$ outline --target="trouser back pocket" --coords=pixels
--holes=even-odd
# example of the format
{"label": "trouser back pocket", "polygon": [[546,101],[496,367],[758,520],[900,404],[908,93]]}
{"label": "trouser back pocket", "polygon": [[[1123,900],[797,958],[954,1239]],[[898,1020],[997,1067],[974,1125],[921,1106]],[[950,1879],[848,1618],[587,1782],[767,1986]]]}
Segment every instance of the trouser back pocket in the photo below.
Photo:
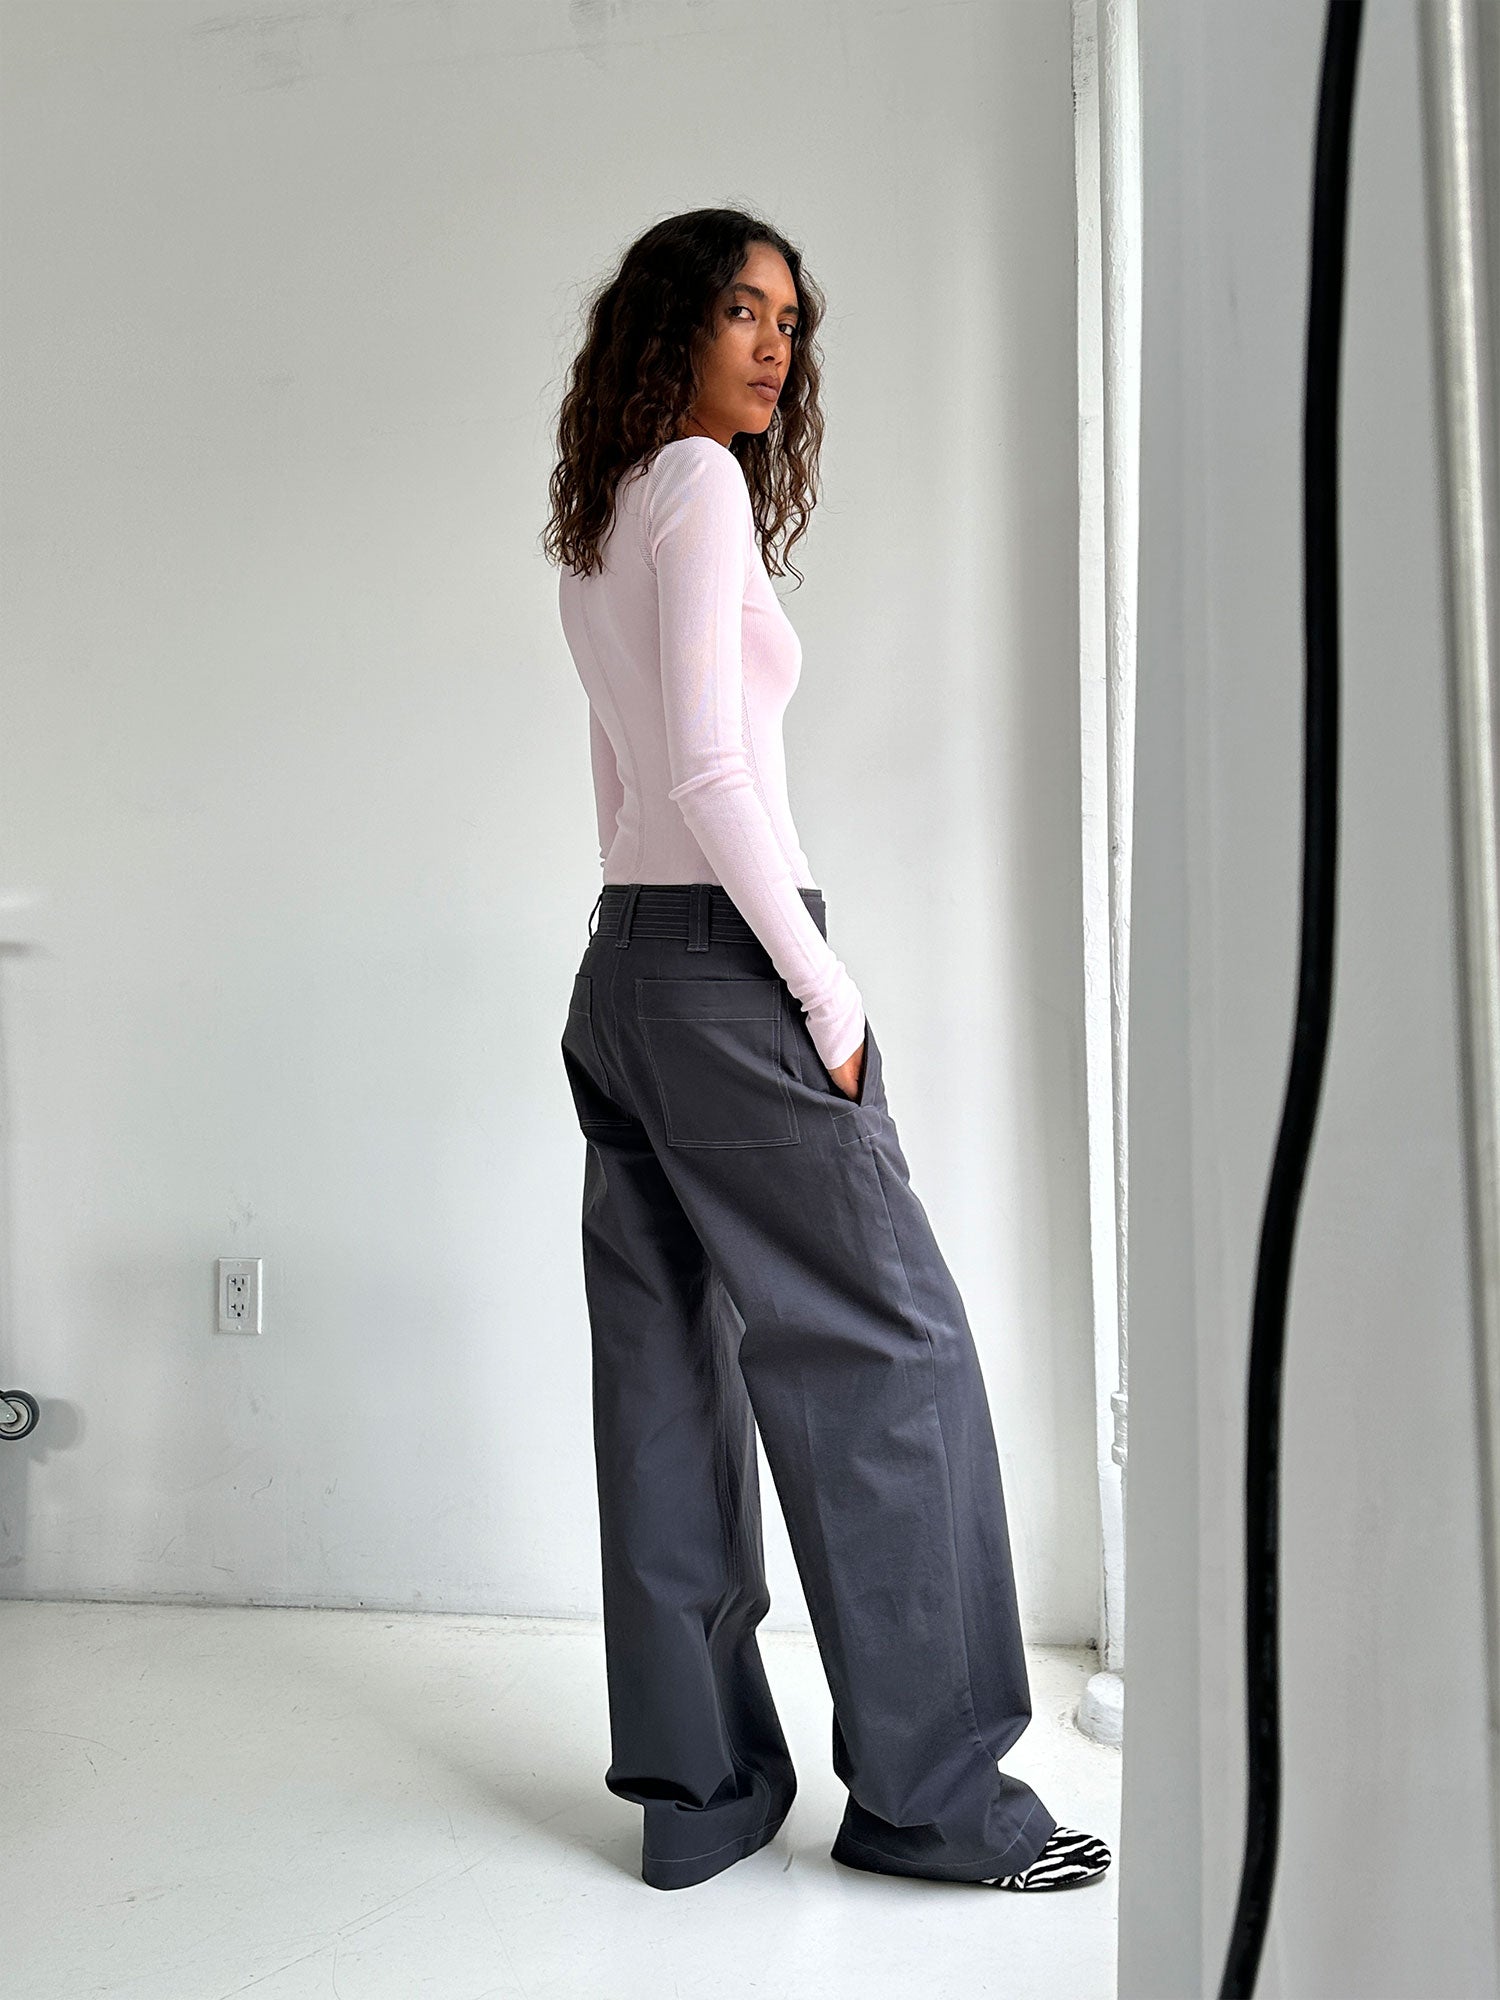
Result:
{"label": "trouser back pocket", "polygon": [[613,1082],[603,1060],[595,1031],[592,979],[581,972],[574,979],[566,1026],[561,1042],[562,1055],[579,1122],[585,1133],[596,1128],[628,1127],[633,1123],[623,1106],[615,1101]]}
{"label": "trouser back pocket", "polygon": [[636,1012],[662,1109],[667,1143],[674,1146],[751,1146],[795,1143],[799,1136],[781,1043],[782,1015],[781,981],[775,976],[636,979]]}

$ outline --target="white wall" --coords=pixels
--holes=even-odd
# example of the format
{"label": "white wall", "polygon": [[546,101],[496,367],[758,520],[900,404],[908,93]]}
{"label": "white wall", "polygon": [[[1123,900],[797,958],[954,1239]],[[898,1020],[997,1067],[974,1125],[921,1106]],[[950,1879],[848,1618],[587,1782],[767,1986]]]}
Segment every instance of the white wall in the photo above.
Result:
{"label": "white wall", "polygon": [[[607,9],[470,0],[224,6],[223,0],[3,0],[4,835],[0,919],[4,1283],[0,1373],[44,1399],[41,1430],[0,1450],[0,1570],[9,1593],[594,1613],[598,1556],[577,1219],[583,1154],[556,1046],[597,880],[584,710],[539,548],[553,417],[583,291],[650,220],[689,205],[760,204],[800,242],[830,296],[825,496],[788,599],[807,662],[787,742],[799,830],[828,897],[832,932],[881,1024],[890,1096],[915,1179],[966,1294],[993,1396],[1029,1637],[1091,1637],[1096,1595],[1079,928],[1072,135],[1067,7],[629,4]],[[266,1330],[258,1340],[214,1333],[214,1258],[266,1259]],[[767,1478],[775,1627],[806,1616]]]}
{"label": "white wall", "polygon": [[[1145,277],[1139,752],[1131,1044],[1131,1388],[1127,1539],[1130,1625],[1121,1882],[1121,2000],[1192,2000],[1217,1990],[1238,1889],[1244,1815],[1242,1508],[1244,1375],[1260,1222],[1289,1061],[1298,932],[1302,770],[1301,416],[1312,151],[1323,11],[1290,1],[1156,0],[1142,9]],[[1343,778],[1337,966],[1330,1054],[1294,1254],[1283,1433],[1283,1802],[1278,1877],[1259,1994],[1361,2000],[1495,1992],[1489,1882],[1475,1455],[1464,1260],[1455,973],[1431,344],[1428,314],[1415,6],[1386,0],[1366,9],[1354,129],[1342,434]]]}

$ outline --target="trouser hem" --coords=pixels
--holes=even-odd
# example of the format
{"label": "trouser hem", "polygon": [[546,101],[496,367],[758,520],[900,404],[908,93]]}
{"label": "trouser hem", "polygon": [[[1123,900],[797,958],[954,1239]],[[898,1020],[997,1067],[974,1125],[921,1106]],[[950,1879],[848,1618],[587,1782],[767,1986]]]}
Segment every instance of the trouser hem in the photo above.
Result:
{"label": "trouser hem", "polygon": [[646,1884],[659,1889],[672,1889],[696,1885],[709,1879],[768,1843],[773,1838],[788,1815],[792,1801],[788,1799],[778,1807],[757,1827],[713,1848],[688,1856],[655,1856],[643,1850],[641,1874]]}
{"label": "trouser hem", "polygon": [[[830,1851],[832,1859],[873,1872],[924,1878],[976,1882],[984,1882],[1000,1875],[1022,1872],[1037,1858],[1057,1823],[1041,1800],[1035,1803],[1012,1840],[993,1857],[947,1864],[923,1858],[908,1858],[869,1846],[841,1827]],[[1036,1829],[1039,1822],[1044,1827],[1039,1840]]]}

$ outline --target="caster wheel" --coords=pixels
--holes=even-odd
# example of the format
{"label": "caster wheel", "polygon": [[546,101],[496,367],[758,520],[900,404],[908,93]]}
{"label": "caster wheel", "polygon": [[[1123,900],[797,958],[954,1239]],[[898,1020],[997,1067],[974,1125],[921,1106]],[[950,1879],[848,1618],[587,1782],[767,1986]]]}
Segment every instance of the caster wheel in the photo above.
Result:
{"label": "caster wheel", "polygon": [[35,1398],[23,1390],[0,1391],[0,1438],[20,1438],[30,1433],[39,1422],[39,1406]]}

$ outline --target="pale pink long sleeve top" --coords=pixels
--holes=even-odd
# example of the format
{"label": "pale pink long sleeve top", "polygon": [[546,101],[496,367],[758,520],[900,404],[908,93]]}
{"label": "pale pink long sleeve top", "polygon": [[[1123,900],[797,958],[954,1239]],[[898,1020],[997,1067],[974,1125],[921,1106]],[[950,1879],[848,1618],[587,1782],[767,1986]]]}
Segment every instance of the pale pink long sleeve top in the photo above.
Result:
{"label": "pale pink long sleeve top", "polygon": [[801,676],[802,646],[774,590],[760,551],[748,489],[735,454],[711,438],[692,436],[668,442],[621,476],[614,519],[601,546],[603,572],[584,577],[561,565],[558,603],[563,631],[590,703],[590,752],[604,883],[709,881],[723,886],[803,1008],[814,1045],[829,1070],[853,1055],[864,1037],[864,1002],[847,969],[819,930],[798,888],[816,886],[789,810],[782,729],[784,712]]}

